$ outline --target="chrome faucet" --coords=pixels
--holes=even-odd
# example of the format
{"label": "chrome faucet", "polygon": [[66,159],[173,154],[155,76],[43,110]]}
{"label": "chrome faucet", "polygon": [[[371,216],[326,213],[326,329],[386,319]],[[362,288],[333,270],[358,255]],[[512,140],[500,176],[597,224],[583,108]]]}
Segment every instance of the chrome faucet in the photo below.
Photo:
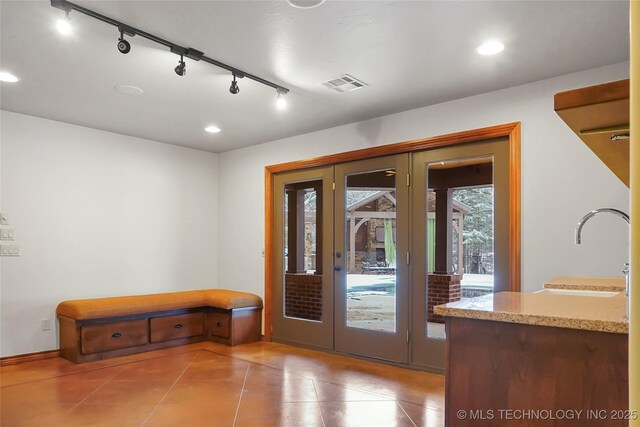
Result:
{"label": "chrome faucet", "polygon": [[576,227],[575,236],[575,244],[581,244],[581,232],[584,225],[589,219],[601,213],[611,213],[622,218],[624,220],[630,225],[630,220],[629,216],[625,213],[619,210],[611,208],[601,208],[592,211],[585,215],[579,222]]}
{"label": "chrome faucet", "polygon": [[[625,213],[619,210],[611,208],[601,208],[592,211],[585,215],[579,222],[576,227],[575,236],[575,244],[581,244],[581,232],[584,225],[589,219],[601,213],[611,213],[621,218],[625,221],[630,225],[630,220],[629,216]],[[625,277],[625,283],[626,287],[625,294],[628,298],[630,289],[630,270],[629,263],[625,263],[622,271]]]}

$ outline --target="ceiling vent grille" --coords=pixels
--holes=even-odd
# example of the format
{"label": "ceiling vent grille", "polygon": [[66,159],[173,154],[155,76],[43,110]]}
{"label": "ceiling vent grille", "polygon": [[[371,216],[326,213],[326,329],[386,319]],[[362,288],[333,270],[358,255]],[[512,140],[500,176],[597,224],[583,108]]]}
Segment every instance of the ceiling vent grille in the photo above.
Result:
{"label": "ceiling vent grille", "polygon": [[345,74],[338,78],[332,79],[321,84],[326,87],[332,91],[339,93],[344,93],[356,90],[361,88],[367,86],[365,83],[347,74]]}

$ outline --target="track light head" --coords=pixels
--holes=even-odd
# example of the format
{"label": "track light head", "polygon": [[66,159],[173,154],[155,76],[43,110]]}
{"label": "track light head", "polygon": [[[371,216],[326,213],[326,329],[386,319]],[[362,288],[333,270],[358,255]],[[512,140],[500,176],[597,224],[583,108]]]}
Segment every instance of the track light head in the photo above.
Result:
{"label": "track light head", "polygon": [[279,110],[285,110],[287,107],[287,101],[285,97],[284,98],[284,93],[277,91],[278,93],[275,103],[276,108]]}
{"label": "track light head", "polygon": [[66,15],[66,17],[58,20],[56,26],[59,33],[66,36],[67,35],[71,34],[73,31],[73,26],[70,20],[69,16],[69,12],[67,10]]}
{"label": "track light head", "polygon": [[237,83],[236,78],[236,74],[233,74],[233,80],[229,89],[230,93],[235,95],[235,94],[239,93],[240,90]]}
{"label": "track light head", "polygon": [[131,48],[131,46],[129,42],[124,39],[124,36],[122,32],[120,33],[120,37],[118,40],[117,47],[119,51],[123,54],[126,54],[130,52]]}
{"label": "track light head", "polygon": [[183,56],[181,55],[180,61],[178,65],[178,67],[177,65],[174,70],[178,76],[185,76],[186,74],[186,65],[184,61],[183,60]]}
{"label": "track light head", "polygon": [[124,54],[126,54],[130,52],[131,48],[131,46],[129,42],[121,38],[118,41],[117,47],[120,52]]}

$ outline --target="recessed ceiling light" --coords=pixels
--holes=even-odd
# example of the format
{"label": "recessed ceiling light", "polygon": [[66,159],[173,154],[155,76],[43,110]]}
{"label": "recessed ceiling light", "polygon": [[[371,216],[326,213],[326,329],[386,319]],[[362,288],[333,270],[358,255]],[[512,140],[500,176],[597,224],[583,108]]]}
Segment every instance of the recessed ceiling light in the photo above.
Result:
{"label": "recessed ceiling light", "polygon": [[0,81],[5,82],[13,83],[19,81],[19,79],[15,76],[14,75],[7,72],[0,72]]}
{"label": "recessed ceiling light", "polygon": [[67,16],[67,18],[59,19],[56,24],[56,27],[59,33],[63,35],[68,35],[72,33],[73,29],[73,27],[70,21]]}
{"label": "recessed ceiling light", "polygon": [[116,85],[114,88],[115,91],[121,94],[132,96],[138,96],[143,94],[144,93],[143,89],[140,88],[135,86],[129,85]]}
{"label": "recessed ceiling light", "polygon": [[476,52],[481,55],[494,55],[503,51],[505,47],[504,44],[497,40],[491,40],[482,44],[476,48]]}
{"label": "recessed ceiling light", "polygon": [[222,130],[218,127],[213,125],[209,125],[211,126],[207,126],[204,130],[207,132],[212,133],[218,133]]}
{"label": "recessed ceiling light", "polygon": [[325,2],[325,0],[287,0],[288,3],[292,6],[297,8],[306,9],[314,8],[318,6],[319,6]]}

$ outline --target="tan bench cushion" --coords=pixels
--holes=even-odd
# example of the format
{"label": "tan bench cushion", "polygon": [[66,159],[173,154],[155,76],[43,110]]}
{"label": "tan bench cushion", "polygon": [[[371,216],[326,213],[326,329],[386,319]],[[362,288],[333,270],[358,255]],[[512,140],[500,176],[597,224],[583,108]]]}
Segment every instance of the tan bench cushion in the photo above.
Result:
{"label": "tan bench cushion", "polygon": [[262,300],[259,296],[248,293],[225,290],[209,289],[180,292],[90,299],[62,301],[57,307],[56,311],[58,315],[78,320],[104,318],[171,310],[208,306],[225,309],[230,309],[246,307],[262,307]]}
{"label": "tan bench cushion", "polygon": [[262,299],[257,295],[249,293],[226,290],[205,290],[207,305],[213,307],[225,309],[234,309],[246,307],[262,307],[263,305]]}

